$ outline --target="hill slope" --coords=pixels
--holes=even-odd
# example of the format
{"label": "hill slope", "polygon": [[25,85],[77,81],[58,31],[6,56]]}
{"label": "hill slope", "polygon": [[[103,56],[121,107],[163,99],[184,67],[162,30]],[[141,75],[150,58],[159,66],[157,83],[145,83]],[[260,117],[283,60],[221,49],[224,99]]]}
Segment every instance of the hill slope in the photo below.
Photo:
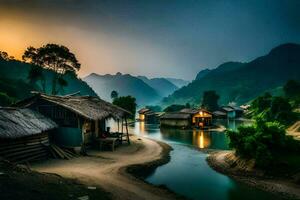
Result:
{"label": "hill slope", "polygon": [[188,83],[189,85],[189,81],[183,80],[184,79],[170,78],[164,78],[166,79],[175,85],[179,88],[180,88],[187,85]]}
{"label": "hill slope", "polygon": [[119,94],[119,96],[123,96],[130,95],[135,97],[139,106],[142,105],[150,104],[160,101],[161,97],[155,90],[143,81],[136,77],[126,74],[117,73],[116,75],[109,75],[111,74],[104,75],[100,75],[93,73],[83,79],[96,91],[96,92],[100,97],[108,101],[112,101],[110,95],[113,90],[117,91]]}
{"label": "hill slope", "polygon": [[189,102],[199,104],[204,91],[209,90],[216,90],[220,97],[220,104],[226,104],[231,101],[234,101],[240,104],[248,101],[256,97],[267,90],[271,90],[283,85],[287,80],[291,79],[300,80],[300,45],[296,44],[283,44],[273,49],[266,55],[258,58],[248,63],[231,62],[225,63],[214,69],[199,79],[194,81],[188,85],[176,91],[169,97],[164,99],[163,104],[182,103]]}
{"label": "hill slope", "polygon": [[156,78],[148,79],[147,77],[143,76],[137,76],[137,78],[141,79],[143,81],[151,87],[157,91],[160,96],[165,97],[173,93],[174,91],[178,89],[178,87],[166,79],[164,78]]}
{"label": "hill slope", "polygon": [[[12,89],[5,89],[2,87],[0,88],[0,92],[7,93],[11,96],[17,99],[24,98],[30,95],[31,90],[42,88],[38,85],[29,85],[27,77],[31,67],[31,65],[17,61],[10,61],[0,60],[0,80],[8,81],[9,85]],[[65,87],[59,94],[61,95],[73,93],[79,91],[81,95],[87,95],[96,96],[96,93],[83,81],[73,75],[69,74],[64,76],[64,79],[68,82],[68,86]],[[48,70],[42,70],[46,78],[47,88],[46,86],[47,91],[50,91],[51,85],[51,79],[53,72]]]}

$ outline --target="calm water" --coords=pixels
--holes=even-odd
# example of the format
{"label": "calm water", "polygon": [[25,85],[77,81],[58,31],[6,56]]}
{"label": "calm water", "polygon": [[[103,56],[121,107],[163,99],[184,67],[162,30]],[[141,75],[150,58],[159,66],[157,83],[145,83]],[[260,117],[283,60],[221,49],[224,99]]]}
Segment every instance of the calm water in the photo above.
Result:
{"label": "calm water", "polygon": [[[261,200],[270,199],[275,200],[280,199],[277,197],[237,182],[230,178],[215,171],[209,167],[206,161],[207,154],[198,150],[207,148],[214,149],[228,149],[228,140],[224,133],[195,130],[180,130],[166,129],[160,130],[157,125],[147,125],[142,122],[140,122],[131,127],[131,132],[146,137],[152,138],[163,141],[171,145],[174,149],[171,153],[171,158],[170,162],[157,168],[152,175],[147,178],[146,181],[156,185],[164,185],[175,192],[191,199],[216,200],[248,200],[252,199]],[[228,127],[235,129],[239,125],[235,122],[220,122]]]}

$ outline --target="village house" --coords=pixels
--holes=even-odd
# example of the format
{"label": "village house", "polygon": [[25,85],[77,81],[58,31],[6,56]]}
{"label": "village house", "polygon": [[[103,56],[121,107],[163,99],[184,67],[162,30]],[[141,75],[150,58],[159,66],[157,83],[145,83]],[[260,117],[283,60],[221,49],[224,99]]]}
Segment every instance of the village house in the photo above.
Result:
{"label": "village house", "polygon": [[243,109],[237,106],[222,106],[221,108],[221,112],[225,112],[227,116],[228,119],[233,119],[241,117],[243,115],[244,111]]}
{"label": "village house", "polygon": [[12,162],[20,163],[24,163],[48,158],[49,154],[49,132],[59,126],[56,123],[50,119],[35,111],[29,109],[13,108],[0,108],[0,157],[1,157]]}
{"label": "village house", "polygon": [[139,114],[138,121],[144,122],[148,124],[155,124],[159,123],[160,117],[162,116],[163,112],[155,112],[147,108],[143,108],[139,110],[138,113]]}
{"label": "village house", "polygon": [[[97,97],[85,96],[74,96],[70,95],[66,96],[56,96],[37,93],[32,97],[17,103],[15,106],[29,108],[38,112],[48,117],[57,123],[58,127],[52,135],[53,142],[61,147],[82,149],[80,148],[88,146],[94,143],[105,134],[109,131],[107,126],[106,128],[106,120],[112,118],[118,123],[118,132],[117,137],[122,143],[123,139],[129,143],[129,137],[127,123],[127,119],[131,113],[119,107],[105,101]],[[126,135],[124,132],[123,127],[125,126]],[[120,134],[120,123],[122,132]]]}
{"label": "village house", "polygon": [[199,128],[203,129],[212,126],[212,113],[204,109],[189,109],[185,108],[187,109],[183,109],[179,112],[173,113],[167,113],[163,115],[160,119],[160,122],[161,126],[177,127],[186,128],[190,127]]}

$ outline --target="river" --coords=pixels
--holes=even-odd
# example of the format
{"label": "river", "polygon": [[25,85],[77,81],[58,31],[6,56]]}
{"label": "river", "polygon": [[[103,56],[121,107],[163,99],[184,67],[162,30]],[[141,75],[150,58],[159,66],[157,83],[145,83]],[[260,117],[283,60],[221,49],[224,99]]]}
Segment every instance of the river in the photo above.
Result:
{"label": "river", "polygon": [[[281,199],[276,196],[248,186],[238,182],[225,175],[219,173],[215,171],[207,164],[206,159],[208,155],[204,149],[229,149],[228,144],[228,139],[223,132],[219,132],[195,130],[190,130],[160,129],[158,125],[143,124],[145,122],[137,122],[130,127],[130,132],[140,136],[152,138],[161,141],[165,142],[172,146],[173,150],[170,155],[171,157],[170,162],[157,168],[146,180],[148,182],[155,185],[163,185],[167,187],[171,190],[190,199],[201,200],[199,199],[208,200],[249,200],[247,199],[264,200],[270,199],[274,200]],[[234,121],[223,121],[222,124],[233,129],[237,127],[239,123]]]}

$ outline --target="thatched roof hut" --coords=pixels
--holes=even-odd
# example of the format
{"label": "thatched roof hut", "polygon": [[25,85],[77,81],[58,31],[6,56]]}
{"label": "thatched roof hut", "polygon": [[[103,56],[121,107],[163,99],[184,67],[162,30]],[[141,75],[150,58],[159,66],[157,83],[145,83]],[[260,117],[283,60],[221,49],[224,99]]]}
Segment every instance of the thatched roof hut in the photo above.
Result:
{"label": "thatched roof hut", "polygon": [[29,109],[11,108],[0,108],[0,139],[15,139],[24,137],[31,136],[56,128],[57,124],[55,122],[39,113]]}
{"label": "thatched roof hut", "polygon": [[80,115],[85,118],[92,120],[100,120],[108,118],[121,119],[132,114],[124,109],[114,105],[101,99],[97,97],[87,96],[55,96],[38,93],[31,98],[22,101],[16,104],[18,106],[22,107],[22,106],[26,107],[33,103],[39,99],[47,101],[61,106]]}

